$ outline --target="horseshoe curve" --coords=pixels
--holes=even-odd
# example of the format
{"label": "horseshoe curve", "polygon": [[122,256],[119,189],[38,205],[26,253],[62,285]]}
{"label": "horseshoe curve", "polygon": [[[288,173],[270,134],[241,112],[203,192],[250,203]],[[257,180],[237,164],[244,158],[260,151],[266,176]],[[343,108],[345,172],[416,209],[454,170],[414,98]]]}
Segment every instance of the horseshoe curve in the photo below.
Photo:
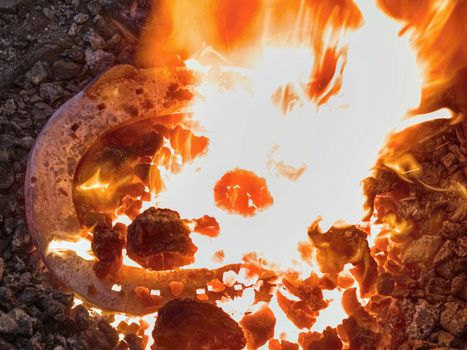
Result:
{"label": "horseshoe curve", "polygon": [[[147,307],[135,293],[135,287],[144,287],[154,290],[159,290],[162,300],[166,302],[174,298],[169,287],[170,281],[182,281],[185,286],[180,297],[196,296],[196,289],[205,287],[208,282],[215,278],[222,279],[223,272],[229,270],[238,270],[239,265],[229,265],[216,270],[200,269],[153,272],[145,269],[128,266],[122,266],[118,273],[118,282],[98,279],[93,270],[93,261],[85,260],[72,251],[61,254],[49,254],[47,248],[54,239],[74,241],[78,239],[81,226],[73,202],[73,179],[80,160],[91,145],[103,134],[117,127],[144,119],[189,112],[190,100],[175,97],[169,94],[174,85],[191,91],[197,83],[194,74],[185,69],[160,69],[140,70],[128,65],[121,65],[111,69],[59,108],[50,119],[39,135],[29,157],[25,182],[25,197],[28,226],[34,243],[47,267],[61,284],[91,303],[106,310],[136,315],[141,315],[156,311],[158,306]],[[120,291],[111,290],[114,282],[122,286]]]}

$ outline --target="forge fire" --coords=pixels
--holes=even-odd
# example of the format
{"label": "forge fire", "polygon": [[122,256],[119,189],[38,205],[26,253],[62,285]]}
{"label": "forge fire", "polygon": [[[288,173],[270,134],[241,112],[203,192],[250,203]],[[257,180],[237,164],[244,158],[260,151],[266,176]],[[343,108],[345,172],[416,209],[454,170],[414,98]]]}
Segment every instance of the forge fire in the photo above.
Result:
{"label": "forge fire", "polygon": [[[459,1],[256,0],[252,1],[155,1],[139,40],[137,67],[123,64],[110,69],[59,109],[41,133],[29,161],[26,188],[29,228],[45,263],[63,287],[75,292],[75,302],[110,320],[122,340],[130,329],[142,338],[140,348],[157,350],[240,349],[299,350],[330,349],[424,349],[444,335],[445,348],[465,346],[467,316],[463,307],[456,311],[459,322],[441,330],[428,322],[435,306],[465,300],[466,228],[466,174],[465,73],[467,57],[457,30],[465,33],[466,4]],[[453,295],[433,290],[437,283],[429,274],[462,276]],[[400,301],[421,298],[419,286],[427,299],[410,305]],[[459,242],[449,252],[445,242]]]}

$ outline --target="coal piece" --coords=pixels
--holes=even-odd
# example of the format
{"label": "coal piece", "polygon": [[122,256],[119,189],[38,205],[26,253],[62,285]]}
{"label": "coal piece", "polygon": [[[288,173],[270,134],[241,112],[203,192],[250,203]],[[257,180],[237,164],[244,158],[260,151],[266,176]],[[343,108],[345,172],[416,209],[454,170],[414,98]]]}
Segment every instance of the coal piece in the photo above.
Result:
{"label": "coal piece", "polygon": [[169,209],[149,208],[138,216],[128,228],[127,251],[129,257],[143,266],[155,270],[164,270],[177,268],[194,262],[194,255],[197,249],[189,236],[190,231],[180,218],[179,214],[175,211]]}
{"label": "coal piece", "polygon": [[99,260],[104,263],[113,263],[119,261],[122,256],[122,250],[125,245],[125,241],[124,232],[118,227],[111,228],[109,227],[97,226],[94,230],[94,234],[92,242],[91,247],[94,253]]}
{"label": "coal piece", "polygon": [[156,323],[152,334],[155,340],[154,347],[155,350],[197,350],[201,349],[208,350],[240,350],[245,347],[246,343],[244,335],[238,324],[227,314],[221,309],[215,305],[190,299],[175,299],[165,305],[160,309]]}

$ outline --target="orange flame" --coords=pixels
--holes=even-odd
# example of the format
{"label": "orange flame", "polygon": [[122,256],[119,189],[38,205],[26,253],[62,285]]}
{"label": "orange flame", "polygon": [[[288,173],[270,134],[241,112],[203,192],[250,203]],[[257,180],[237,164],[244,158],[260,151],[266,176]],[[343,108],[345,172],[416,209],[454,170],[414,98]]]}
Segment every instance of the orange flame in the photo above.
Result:
{"label": "orange flame", "polygon": [[467,37],[467,28],[464,23],[467,12],[467,3],[463,1],[451,0],[403,1],[377,0],[384,12],[407,24],[403,31],[409,31],[423,69],[423,96],[422,103],[417,111],[425,113],[447,106],[458,112],[466,112],[467,101],[466,96],[467,52],[465,48],[465,40],[459,39]]}
{"label": "orange flame", "polygon": [[86,181],[78,186],[77,185],[77,190],[80,191],[84,192],[89,191],[96,191],[104,193],[109,187],[111,183],[103,182],[101,180],[101,170],[99,167],[96,172]]}
{"label": "orange flame", "polygon": [[[195,57],[205,60],[214,57],[219,63],[240,66],[250,66],[254,63],[256,54],[267,47],[282,46],[305,47],[315,59],[302,62],[309,68],[304,84],[300,88],[307,97],[322,105],[342,87],[342,74],[346,63],[347,51],[345,41],[346,32],[357,28],[362,24],[363,19],[359,9],[352,0],[313,1],[277,0],[244,0],[238,1],[220,0],[202,0],[192,4],[182,0],[158,2],[157,7],[142,36],[139,58],[142,65],[151,67],[163,64],[175,64],[182,65],[186,60]],[[294,86],[298,81],[289,80]],[[154,56],[154,52],[161,53]]]}

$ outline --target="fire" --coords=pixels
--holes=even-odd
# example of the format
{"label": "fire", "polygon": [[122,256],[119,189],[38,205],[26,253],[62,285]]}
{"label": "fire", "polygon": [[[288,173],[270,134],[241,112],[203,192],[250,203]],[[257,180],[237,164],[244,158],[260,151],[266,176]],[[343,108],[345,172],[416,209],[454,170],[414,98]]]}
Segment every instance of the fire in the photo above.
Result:
{"label": "fire", "polygon": [[404,180],[410,182],[414,182],[409,178],[412,176],[416,177],[422,170],[421,166],[414,157],[413,155],[407,153],[396,157],[396,159],[391,159],[391,157],[386,158],[384,164],[389,168],[393,170]]}
{"label": "fire", "polygon": [[464,1],[442,0],[431,0],[418,2],[379,0],[378,3],[385,12],[405,24],[403,31],[410,35],[423,71],[423,98],[417,112],[425,113],[437,110],[441,107],[448,106],[457,112],[461,112],[460,106],[465,104],[465,89],[463,93],[462,83],[465,79],[467,56],[463,41],[457,39],[464,37],[467,33],[464,23],[467,6]]}
{"label": "fire", "polygon": [[61,256],[70,251],[76,252],[79,256],[85,260],[92,261],[96,260],[96,259],[92,252],[91,246],[91,242],[87,239],[82,238],[75,241],[68,241],[57,239],[53,240],[49,245],[47,249],[47,254],[53,254]]}
{"label": "fire", "polygon": [[[337,221],[353,223],[360,221],[364,215],[360,183],[375,163],[386,136],[397,127],[403,117],[420,103],[421,77],[408,38],[399,37],[400,27],[372,4],[363,1],[358,8],[351,2],[339,2],[331,11],[323,2],[320,14],[315,14],[313,6],[304,1],[298,9],[292,6],[287,10],[297,14],[296,21],[285,26],[284,18],[278,18],[276,3],[264,2],[254,23],[263,22],[261,44],[254,51],[239,49],[251,62],[249,66],[235,68],[224,53],[213,54],[214,48],[205,49],[184,62],[203,75],[193,106],[193,118],[199,125],[195,135],[209,138],[209,148],[205,155],[184,166],[183,171],[168,175],[164,180],[165,190],[153,197],[152,203],[159,207],[175,208],[183,217],[190,218],[211,215],[219,222],[221,233],[215,240],[196,236],[195,243],[199,248],[195,267],[213,266],[212,257],[218,250],[225,250],[224,263],[237,262],[249,251],[260,253],[268,261],[280,264],[285,269],[302,264],[297,252],[297,246],[311,221],[321,216],[324,229]],[[219,201],[219,179],[224,179],[235,168],[243,169],[265,179],[273,204],[247,218],[226,213]],[[333,71],[319,98],[310,95],[310,87],[321,79],[323,69]],[[174,24],[187,9],[175,0]],[[339,52],[335,62],[329,63],[320,49]],[[177,26],[174,36],[185,35],[183,28]],[[318,28],[325,28],[325,38],[315,33]],[[346,18],[341,26],[335,18]],[[194,12],[206,13],[203,9],[195,7]],[[253,205],[250,195],[244,199]]]}
{"label": "fire", "polygon": [[96,191],[104,193],[105,191],[109,189],[110,185],[110,183],[104,182],[101,181],[101,169],[99,168],[90,178],[79,186],[77,187],[78,191]]}
{"label": "fire", "polygon": [[[236,2],[203,0],[193,3],[181,1],[163,2],[157,12],[163,28],[157,36],[149,25],[142,39],[140,60],[145,65],[170,64],[183,65],[194,71],[200,80],[191,107],[191,118],[165,133],[160,150],[150,159],[149,198],[138,197],[140,212],[152,206],[176,210],[194,234],[190,236],[197,249],[194,263],[186,267],[216,269],[228,264],[242,263],[240,272],[229,271],[196,291],[194,298],[207,301],[209,292],[234,288],[241,296],[221,299],[215,302],[239,322],[247,312],[260,308],[254,294],[262,288],[263,272],[273,274],[274,287],[267,293],[271,299],[268,305],[275,317],[275,339],[297,342],[301,334],[338,327],[349,313],[342,301],[342,294],[351,287],[357,304],[365,305],[374,290],[364,282],[377,277],[376,263],[369,251],[378,245],[411,231],[410,222],[399,222],[390,212],[379,222],[373,217],[365,223],[364,197],[360,185],[381,155],[387,136],[406,125],[406,117],[422,112],[432,112],[423,118],[450,117],[449,113],[436,111],[429,97],[453,79],[442,70],[433,70],[444,58],[429,54],[429,48],[447,36],[442,30],[457,8],[455,1],[428,1],[429,5],[421,5],[424,15],[421,20],[406,17],[414,12],[391,7],[388,1],[379,1],[385,11],[410,23],[404,30],[371,1],[333,0],[306,1],[244,0]],[[384,153],[384,165],[408,182],[420,181],[421,166],[410,153]],[[103,198],[122,184],[135,182],[133,178],[104,182],[100,168],[76,188],[79,192]],[[56,255],[71,249],[87,260],[93,260],[89,241],[84,238],[77,242],[53,241],[48,250]],[[131,223],[131,218],[117,210],[112,223]],[[328,242],[332,234],[338,243],[342,233],[348,240],[338,247]],[[141,268],[124,253],[123,265]],[[117,315],[115,325],[131,321],[128,315]],[[303,303],[303,294],[320,299],[313,304]],[[290,314],[301,308],[309,312],[308,318]],[[180,294],[183,286],[174,281],[170,289]],[[150,339],[150,327],[145,326],[143,333]],[[326,278],[333,288],[321,288]],[[146,325],[153,322],[154,315],[148,315]],[[353,239],[359,246],[347,243]],[[115,283],[113,291],[122,287]],[[454,59],[450,50],[447,59]],[[464,187],[455,190],[465,193]],[[328,230],[334,224],[335,231]]]}
{"label": "fire", "polygon": [[[401,28],[368,2],[362,2],[357,11],[352,2],[343,2],[329,11],[324,2],[318,15],[308,3],[301,2],[296,22],[280,31],[275,24],[277,14],[273,5],[264,3],[261,11],[264,20],[261,43],[254,51],[234,48],[228,56],[215,50],[223,48],[208,40],[211,45],[185,61],[186,65],[204,76],[192,107],[193,119],[200,125],[195,134],[209,139],[209,148],[205,155],[184,166],[183,171],[167,175],[164,179],[165,190],[154,196],[151,203],[159,207],[175,208],[185,218],[207,215],[215,217],[220,227],[220,235],[214,239],[203,236],[192,236],[198,250],[193,267],[218,267],[213,258],[218,251],[224,250],[222,264],[238,262],[249,252],[256,252],[266,266],[283,273],[291,269],[305,278],[312,272],[319,272],[316,264],[308,265],[301,259],[298,248],[311,221],[321,216],[323,228],[339,221],[358,223],[364,215],[360,183],[369,173],[388,134],[397,127],[403,117],[420,103],[421,77],[408,39],[397,36]],[[312,323],[311,330],[318,331],[339,325],[346,316],[341,304],[342,289],[333,289],[323,295],[329,304]],[[296,342],[301,331],[287,316],[277,298],[284,288],[278,288],[270,304],[277,320],[276,335]],[[222,309],[229,310],[238,319],[254,303],[248,288],[241,299],[221,301]],[[257,205],[253,194],[242,190],[243,186],[253,186],[257,178],[263,178],[261,187],[268,192],[266,206]],[[245,184],[233,183],[238,180],[228,179],[232,187],[221,187],[233,173],[231,169],[241,169]],[[174,24],[186,9],[175,0]],[[179,25],[175,36],[183,42],[190,42]],[[243,54],[250,63],[244,67],[233,66]],[[324,28],[324,37],[316,32],[318,28]],[[195,7],[194,12],[204,13],[205,9]],[[285,292],[290,301],[298,298]],[[336,18],[346,18],[340,26]],[[253,20],[258,25],[259,17]]]}

